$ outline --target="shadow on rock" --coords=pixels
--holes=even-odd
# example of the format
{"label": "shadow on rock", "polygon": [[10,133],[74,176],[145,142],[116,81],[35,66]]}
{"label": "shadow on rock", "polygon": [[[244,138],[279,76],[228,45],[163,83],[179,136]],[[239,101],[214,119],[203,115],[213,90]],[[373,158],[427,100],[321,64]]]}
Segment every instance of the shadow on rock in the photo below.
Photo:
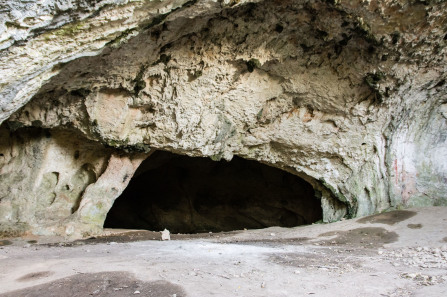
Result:
{"label": "shadow on rock", "polygon": [[358,220],[356,221],[359,223],[377,223],[391,225],[401,222],[410,218],[416,215],[417,213],[413,211],[406,211],[400,210],[402,211],[395,211],[383,213],[365,217]]}

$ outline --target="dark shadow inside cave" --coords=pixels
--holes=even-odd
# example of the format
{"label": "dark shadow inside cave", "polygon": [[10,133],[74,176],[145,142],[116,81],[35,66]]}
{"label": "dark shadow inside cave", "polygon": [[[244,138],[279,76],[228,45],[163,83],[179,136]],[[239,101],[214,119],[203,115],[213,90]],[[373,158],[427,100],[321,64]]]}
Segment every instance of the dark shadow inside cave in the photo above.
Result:
{"label": "dark shadow inside cave", "polygon": [[189,157],[158,150],[142,163],[126,189],[116,201],[107,216],[104,227],[109,228],[142,229],[157,231],[166,228],[174,233],[187,233],[214,232],[246,229],[255,229],[273,226],[291,227],[315,222],[322,219],[322,210],[320,200],[316,198],[313,187],[302,179],[285,171],[235,156],[231,162],[222,161],[216,162],[207,158]]}

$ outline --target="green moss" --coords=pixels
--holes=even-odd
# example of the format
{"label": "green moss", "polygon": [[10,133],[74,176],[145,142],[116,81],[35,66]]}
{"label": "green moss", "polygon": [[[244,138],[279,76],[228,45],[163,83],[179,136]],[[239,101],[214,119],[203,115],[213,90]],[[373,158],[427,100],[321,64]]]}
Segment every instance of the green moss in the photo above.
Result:
{"label": "green moss", "polygon": [[32,126],[37,127],[42,127],[43,124],[42,121],[38,120],[34,120],[31,122]]}
{"label": "green moss", "polygon": [[19,222],[13,225],[5,224],[0,225],[0,238],[18,237],[22,235],[27,232],[30,228],[28,224]]}
{"label": "green moss", "polygon": [[195,77],[193,78],[198,78],[202,76],[203,74],[202,70],[198,70],[196,71],[195,71],[193,75]]}
{"label": "green moss", "polygon": [[57,184],[59,180],[59,173],[57,172],[48,172],[43,175],[42,178],[41,182],[37,189],[36,188],[37,197],[39,197],[39,202],[37,207],[45,208],[52,204],[54,201],[56,197],[55,189]]}
{"label": "green moss", "polygon": [[347,203],[348,201],[344,195],[343,195],[332,186],[326,182],[324,178],[320,178],[319,180],[324,187],[325,187],[335,196],[342,202]]}
{"label": "green moss", "polygon": [[85,223],[93,224],[97,226],[102,226],[106,217],[106,212],[103,210],[104,206],[101,202],[98,202],[97,204],[89,208],[88,213],[82,216],[82,221],[87,222]]}
{"label": "green moss", "polygon": [[373,73],[368,73],[364,79],[365,83],[372,88],[378,87],[377,86],[377,84],[386,77],[385,73],[384,73],[380,71],[379,72]]}
{"label": "green moss", "polygon": [[210,159],[214,161],[221,161],[221,160],[223,156],[223,155],[224,154],[221,153],[217,154],[210,156]]}
{"label": "green moss", "polygon": [[443,204],[438,204],[429,197],[423,194],[422,195],[414,196],[412,196],[408,204],[408,206],[415,207],[422,207],[435,206],[439,206]]}
{"label": "green moss", "polygon": [[49,33],[60,37],[66,36],[64,37],[73,37],[79,33],[80,32],[84,31],[89,28],[89,26],[83,22],[79,21],[80,22],[76,22],[68,24],[56,30]]}
{"label": "green moss", "polygon": [[104,140],[104,146],[109,147],[121,150],[128,153],[138,152],[142,152],[147,153],[151,151],[151,147],[147,144],[138,143],[134,144],[129,144],[130,141],[127,137],[125,140],[121,140],[111,139]]}
{"label": "green moss", "polygon": [[261,66],[261,64],[259,60],[257,59],[250,59],[250,60],[246,62],[247,69],[249,72],[253,72],[255,68],[260,68]]}
{"label": "green moss", "polygon": [[6,122],[6,124],[9,130],[13,132],[20,128],[24,127],[24,124],[20,122],[16,121],[10,121]]}
{"label": "green moss", "polygon": [[223,122],[221,128],[219,132],[214,141],[214,143],[218,143],[223,141],[227,138],[233,136],[234,136],[235,132],[236,132],[234,127],[233,127],[232,123],[229,119],[225,118],[224,117]]}
{"label": "green moss", "polygon": [[435,200],[433,204],[435,206],[447,206],[447,197],[440,197],[436,199]]}
{"label": "green moss", "polygon": [[338,191],[332,186],[325,181],[324,178],[320,178],[319,180],[324,187],[329,190],[331,194],[335,196],[338,200],[339,201],[346,205],[347,209],[347,214],[345,218],[349,219],[355,217],[357,212],[357,199],[356,197],[352,197],[352,201],[349,201],[343,194]]}

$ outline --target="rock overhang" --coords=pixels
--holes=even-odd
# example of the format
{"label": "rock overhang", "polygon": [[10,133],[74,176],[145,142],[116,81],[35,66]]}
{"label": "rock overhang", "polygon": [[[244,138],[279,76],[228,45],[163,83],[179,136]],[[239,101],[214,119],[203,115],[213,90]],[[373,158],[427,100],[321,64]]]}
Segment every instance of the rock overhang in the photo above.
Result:
{"label": "rock overhang", "polygon": [[[37,126],[49,129],[64,127],[80,131],[82,136],[128,154],[159,149],[191,155],[230,160],[233,155],[255,160],[290,171],[306,178],[325,193],[322,200],[329,221],[339,219],[347,213],[336,211],[339,204],[347,204],[351,216],[368,214],[401,205],[442,203],[442,199],[423,194],[436,183],[436,189],[446,192],[442,182],[447,173],[440,164],[434,173],[424,168],[438,163],[440,157],[426,156],[425,160],[413,160],[427,147],[444,156],[446,149],[445,139],[431,139],[423,131],[445,127],[445,118],[435,112],[414,122],[419,116],[440,107],[445,89],[441,83],[445,76],[445,48],[435,45],[443,41],[443,31],[435,28],[447,17],[438,11],[444,4],[440,2],[403,4],[397,1],[387,5],[372,1],[368,3],[329,1],[225,1],[218,3],[211,1],[196,1],[146,23],[139,32],[121,36],[91,57],[78,58],[58,68],[57,73],[42,86],[30,102],[9,118],[6,124],[14,129],[23,126]],[[426,54],[436,50],[437,56]],[[71,33],[83,33],[84,28]],[[418,173],[425,177],[418,180]]]}

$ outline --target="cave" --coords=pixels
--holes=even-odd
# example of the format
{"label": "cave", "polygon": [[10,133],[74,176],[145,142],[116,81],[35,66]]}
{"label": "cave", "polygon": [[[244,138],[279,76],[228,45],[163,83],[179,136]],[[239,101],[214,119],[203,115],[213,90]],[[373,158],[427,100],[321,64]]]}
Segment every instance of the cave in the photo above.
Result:
{"label": "cave", "polygon": [[322,219],[321,200],[315,197],[315,191],[309,183],[297,176],[277,168],[271,167],[251,160],[235,157],[230,161],[214,161],[208,158],[179,155],[163,151],[156,151],[142,163],[121,196],[117,198],[106,219],[104,228],[142,229],[156,231],[167,229],[174,233],[191,233],[214,232],[248,229],[259,229],[273,226],[290,227],[313,223]]}

